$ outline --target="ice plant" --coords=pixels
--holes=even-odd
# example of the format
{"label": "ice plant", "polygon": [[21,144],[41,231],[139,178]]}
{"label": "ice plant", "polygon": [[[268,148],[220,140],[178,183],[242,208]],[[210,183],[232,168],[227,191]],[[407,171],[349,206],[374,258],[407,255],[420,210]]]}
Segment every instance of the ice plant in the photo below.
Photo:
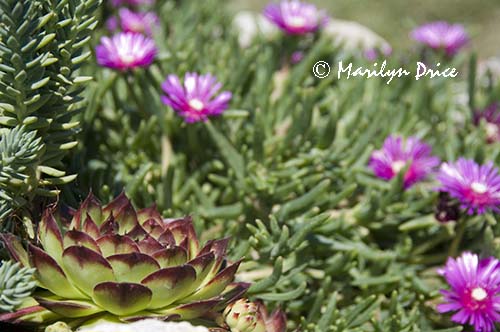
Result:
{"label": "ice plant", "polygon": [[[227,262],[225,257],[228,239],[209,241],[201,248],[190,217],[178,219],[163,219],[154,207],[136,211],[126,196],[122,194],[104,207],[90,194],[70,220],[57,222],[51,210],[45,211],[38,230],[39,245],[29,244],[27,252],[14,236],[4,234],[3,239],[12,257],[23,265],[37,268],[35,278],[43,290],[36,292],[33,296],[37,304],[21,308],[12,314],[0,315],[0,320],[12,322],[33,321],[50,312],[53,319],[64,320],[92,318],[108,318],[129,321],[147,318],[170,319],[193,319],[225,306],[244,292],[249,284],[232,282],[240,262],[232,264]],[[68,226],[60,229],[59,224]]]}
{"label": "ice plant", "polygon": [[279,3],[269,4],[264,10],[263,14],[273,23],[282,30],[288,34],[295,35],[300,35],[317,31],[321,26],[327,23],[328,17],[325,12],[318,9],[315,5],[295,0],[286,0]]}
{"label": "ice plant", "polygon": [[286,332],[286,317],[280,309],[276,310],[269,316],[265,307],[262,303],[254,302],[245,299],[241,299],[227,306],[224,312],[225,323],[227,324],[231,332]]}
{"label": "ice plant", "polygon": [[138,67],[147,67],[154,61],[157,51],[154,41],[150,38],[139,33],[125,32],[121,32],[111,37],[101,37],[101,43],[96,48],[96,58],[99,65],[122,71]]}
{"label": "ice plant", "polygon": [[[113,24],[108,24],[108,28],[112,28],[114,26],[116,30],[119,26],[123,32],[132,32],[141,33],[149,36],[152,35],[153,31],[159,24],[159,19],[157,15],[153,12],[134,12],[127,8],[120,8],[118,15],[118,21]],[[112,20],[113,18],[109,19]]]}
{"label": "ice plant", "polygon": [[489,210],[497,211],[500,204],[500,176],[496,167],[490,162],[484,165],[478,165],[475,161],[461,158],[456,163],[443,163],[438,174],[438,179],[441,183],[440,191],[449,193],[451,197],[458,199],[461,204],[461,208],[466,209],[469,214],[477,213],[481,214]]}
{"label": "ice plant", "polygon": [[464,27],[458,24],[452,24],[442,21],[427,23],[413,30],[411,34],[413,39],[433,49],[441,49],[445,51],[448,56],[453,56],[464,46],[469,42],[469,37]]}
{"label": "ice plant", "polygon": [[495,330],[495,322],[500,322],[500,262],[493,257],[479,260],[478,255],[466,252],[456,259],[449,257],[445,267],[437,271],[442,275],[450,286],[450,290],[440,290],[444,297],[445,303],[437,305],[437,310],[441,313],[449,312],[451,311],[456,312],[452,317],[452,321],[462,324],[469,324],[474,326],[476,332],[490,332]]}
{"label": "ice plant", "polygon": [[373,171],[377,177],[387,180],[389,180],[396,176],[399,172],[407,166],[408,167],[404,176],[404,187],[407,188],[419,181],[423,180],[439,164],[439,158],[431,156],[431,147],[414,137],[410,137],[405,141],[400,137],[390,135],[384,142],[382,149],[373,152],[369,162],[369,166]]}
{"label": "ice plant", "polygon": [[227,108],[232,95],[230,91],[224,91],[219,94],[218,93],[222,86],[212,74],[201,75],[194,73],[186,73],[183,84],[181,84],[179,77],[175,75],[169,75],[166,80],[161,86],[166,95],[162,97],[163,103],[170,106],[189,123],[207,120],[208,116],[214,116],[222,114]]}
{"label": "ice plant", "polygon": [[484,120],[487,139],[488,143],[491,143],[500,141],[500,110],[497,103],[493,103],[487,107],[483,110],[479,110],[474,113],[474,118],[473,118],[475,126],[479,126],[482,120]]}

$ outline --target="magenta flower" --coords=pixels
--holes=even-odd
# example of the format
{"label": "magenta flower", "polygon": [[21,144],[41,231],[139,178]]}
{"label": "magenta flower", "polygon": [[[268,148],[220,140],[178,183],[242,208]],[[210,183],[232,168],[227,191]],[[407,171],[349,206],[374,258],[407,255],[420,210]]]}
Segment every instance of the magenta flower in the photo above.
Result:
{"label": "magenta flower", "polygon": [[264,10],[264,14],[268,19],[285,32],[292,35],[300,35],[317,31],[321,26],[327,23],[328,18],[325,12],[318,10],[315,5],[295,0],[285,0],[279,3],[269,4]]}
{"label": "magenta flower", "polygon": [[159,18],[155,13],[151,12],[134,12],[126,8],[121,8],[119,11],[119,17],[121,29],[126,32],[133,32],[142,33],[148,35],[152,35],[153,29],[159,25]]}
{"label": "magenta flower", "polygon": [[469,37],[463,26],[458,24],[454,24],[452,25],[443,21],[439,21],[422,25],[412,31],[411,35],[413,39],[434,49],[444,49],[447,55],[451,56],[455,54],[464,46],[469,42]]}
{"label": "magenta flower", "polygon": [[485,259],[479,260],[477,255],[465,251],[461,256],[456,259],[449,257],[445,267],[437,271],[444,277],[451,288],[450,290],[440,290],[446,302],[437,306],[437,311],[441,313],[456,311],[451,320],[457,323],[473,325],[476,332],[491,332],[495,330],[495,322],[500,322],[500,264],[498,260],[493,257]]}
{"label": "magenta flower", "polygon": [[466,209],[469,214],[473,214],[476,210],[479,215],[489,210],[493,210],[497,211],[500,204],[500,176],[496,167],[490,162],[484,165],[479,165],[472,160],[461,158],[456,163],[442,163],[438,178],[442,185],[439,189],[440,191],[447,192],[453,197],[459,200],[462,208]]}
{"label": "magenta flower", "polygon": [[475,111],[473,121],[476,126],[480,126],[481,120],[485,120],[485,125],[487,140],[488,143],[491,143],[500,141],[500,110],[497,103],[493,103],[483,110]]}
{"label": "magenta flower", "polygon": [[101,44],[97,46],[96,51],[97,62],[102,66],[118,70],[125,70],[137,67],[147,67],[152,63],[157,53],[157,49],[153,40],[141,34],[137,33],[123,32],[115,35],[111,38],[107,37],[101,37]]}
{"label": "magenta flower", "polygon": [[431,156],[431,147],[414,137],[409,137],[404,143],[403,138],[390,135],[384,142],[382,149],[373,152],[370,159],[369,166],[378,177],[387,180],[389,180],[396,176],[407,164],[409,168],[404,175],[404,187],[408,188],[417,182],[423,180],[439,163],[439,158]]}
{"label": "magenta flower", "polygon": [[194,73],[186,73],[184,80],[184,84],[182,85],[178,76],[174,75],[169,75],[166,80],[161,86],[166,95],[162,97],[163,103],[170,106],[189,123],[207,120],[208,116],[214,116],[222,114],[227,108],[232,95],[230,92],[226,91],[216,95],[222,86],[211,74],[201,75]]}

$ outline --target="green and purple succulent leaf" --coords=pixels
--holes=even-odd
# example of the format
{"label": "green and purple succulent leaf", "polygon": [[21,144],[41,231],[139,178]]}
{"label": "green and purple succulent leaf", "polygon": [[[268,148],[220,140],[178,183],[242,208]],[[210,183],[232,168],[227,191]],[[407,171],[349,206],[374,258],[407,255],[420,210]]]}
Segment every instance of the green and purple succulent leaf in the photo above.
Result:
{"label": "green and purple succulent leaf", "polygon": [[163,249],[164,247],[163,245],[151,236],[147,235],[146,237],[137,243],[141,252],[146,254],[151,255],[158,251]]}
{"label": "green and purple succulent leaf", "polygon": [[93,298],[96,304],[102,307],[107,311],[119,316],[131,315],[132,314],[146,309],[150,304],[153,294],[149,288],[143,285],[135,283],[128,283],[124,282],[120,283],[116,282],[104,282],[95,286],[93,293]]}
{"label": "green and purple succulent leaf", "polygon": [[180,320],[189,320],[201,317],[211,310],[221,302],[221,298],[217,297],[211,299],[194,302],[173,307],[166,309],[155,311],[159,315],[164,316],[160,319],[174,315],[178,315]]}
{"label": "green and purple succulent leaf", "polygon": [[81,228],[84,233],[85,233],[91,236],[92,238],[96,239],[100,237],[99,227],[96,224],[88,214]]}
{"label": "green and purple succulent leaf", "polygon": [[38,233],[38,237],[39,241],[45,252],[55,259],[59,263],[61,263],[61,259],[64,248],[63,245],[63,238],[59,227],[51,211],[50,210],[46,210],[43,215],[39,226]]}
{"label": "green and purple succulent leaf", "polygon": [[63,317],[72,318],[77,318],[90,316],[104,311],[104,309],[96,305],[92,302],[88,301],[84,301],[61,299],[56,299],[52,300],[41,297],[35,297],[38,303],[43,307]]}
{"label": "green and purple succulent leaf", "polygon": [[149,308],[152,309],[156,309],[168,306],[189,293],[191,286],[196,281],[196,272],[193,267],[186,265],[179,266],[161,269],[145,278],[141,283],[142,284],[152,290],[153,296]]}
{"label": "green and purple succulent leaf", "polygon": [[170,230],[166,229],[158,238],[158,240],[162,245],[167,246],[176,246],[175,238],[174,237]]}
{"label": "green and purple succulent leaf", "polygon": [[114,217],[112,214],[99,226],[99,230],[100,234],[104,235],[109,234],[117,234],[118,232],[119,226],[116,222]]}
{"label": "green and purple succulent leaf", "polygon": [[97,243],[101,251],[103,256],[106,257],[117,254],[124,254],[128,253],[139,252],[139,248],[135,242],[127,236],[123,236],[115,234],[109,234],[101,237],[97,239]]}
{"label": "green and purple succulent leaf", "polygon": [[213,266],[215,263],[215,255],[211,252],[201,255],[195,258],[187,263],[195,269],[197,278],[196,282],[192,286],[192,290],[195,291],[202,285],[207,277],[211,271]]}
{"label": "green and purple succulent leaf", "polygon": [[138,224],[125,235],[136,241],[139,241],[143,239],[149,235],[147,233],[142,226]]}
{"label": "green and purple succulent leaf", "polygon": [[19,238],[11,234],[6,233],[0,234],[0,238],[4,244],[12,259],[18,262],[25,267],[31,267],[28,254],[21,242]]}
{"label": "green and purple succulent leaf", "polygon": [[160,266],[155,259],[148,255],[141,253],[129,253],[125,254],[119,254],[106,257],[112,268],[117,281],[122,282],[140,283],[144,278],[156,271],[160,270]]}
{"label": "green and purple succulent leaf", "polygon": [[241,298],[246,292],[251,285],[251,283],[238,282],[236,283],[232,283],[226,287],[224,291],[221,296],[222,300],[220,304],[218,304],[214,311],[224,310],[227,305]]}
{"label": "green and purple succulent leaf", "polygon": [[65,249],[71,246],[82,246],[92,250],[100,254],[102,254],[100,249],[96,241],[89,235],[83,232],[75,230],[71,230],[66,232],[64,236],[63,243]]}
{"label": "green and purple succulent leaf", "polygon": [[102,210],[100,202],[97,199],[91,192],[89,194],[82,204],[81,204],[79,209],[75,213],[72,219],[69,229],[77,229],[77,230],[81,229],[83,221],[88,215],[93,220],[96,225],[100,225],[104,219],[102,214]]}
{"label": "green and purple succulent leaf", "polygon": [[130,201],[126,195],[124,191],[122,191],[118,196],[109,203],[103,208],[103,219],[107,219],[108,217],[112,215],[116,216],[119,212],[122,209],[128,205],[131,204]]}
{"label": "green and purple succulent leaf", "polygon": [[149,219],[143,223],[142,226],[148,233],[148,234],[156,239],[159,239],[161,235],[165,232],[164,226],[159,222],[153,219]]}
{"label": "green and purple succulent leaf", "polygon": [[200,289],[193,294],[183,299],[183,302],[187,302],[196,301],[209,298],[220,295],[224,290],[233,280],[241,261],[239,261],[229,266],[220,272],[210,281],[206,285],[202,285]]}
{"label": "green and purple succulent leaf", "polygon": [[160,221],[162,221],[162,217],[158,211],[155,205],[151,207],[142,209],[137,212],[137,216],[139,224],[143,225],[142,224],[149,219],[154,219]]}
{"label": "green and purple succulent leaf", "polygon": [[271,315],[267,320],[266,323],[266,327],[267,331],[272,332],[286,332],[286,316],[284,312],[280,309],[278,307]]}
{"label": "green and purple succulent leaf", "polygon": [[67,298],[83,299],[88,298],[72,285],[68,280],[66,275],[63,270],[58,264],[55,259],[39,248],[29,244],[29,253],[31,265],[36,268],[35,275],[36,280],[39,282],[40,286],[49,290],[56,295]]}
{"label": "green and purple succulent leaf", "polygon": [[198,239],[195,232],[191,216],[187,216],[184,218],[178,219],[165,221],[166,227],[170,230],[174,237],[177,244],[182,244],[182,242],[186,242],[188,245],[186,248],[189,254],[189,259],[193,258],[198,254],[199,250],[199,244]]}
{"label": "green and purple succulent leaf", "polygon": [[187,262],[187,252],[184,248],[175,246],[175,247],[168,248],[162,249],[153,253],[152,256],[160,265],[162,269],[163,268],[182,265]]}
{"label": "green and purple succulent leaf", "polygon": [[94,251],[85,247],[79,246],[73,246],[66,248],[63,254],[63,268],[66,274],[73,284],[86,294],[92,296],[94,288],[99,283],[110,281],[116,281],[114,276],[112,267],[101,255]]}
{"label": "green and purple succulent leaf", "polygon": [[213,252],[215,256],[215,263],[212,268],[212,269],[202,285],[206,284],[219,273],[223,263],[226,256],[226,252],[229,242],[229,238],[223,238],[225,239],[209,241],[200,251],[200,255],[210,252]]}
{"label": "green and purple succulent leaf", "polygon": [[115,220],[119,227],[117,234],[124,235],[134,228],[135,226],[139,224],[138,221],[136,212],[132,205],[130,201],[120,209],[115,212],[117,213],[113,213]]}
{"label": "green and purple succulent leaf", "polygon": [[24,324],[28,322],[32,324],[34,323],[41,324],[41,323],[53,321],[59,318],[59,316],[53,312],[39,305],[33,298],[29,298],[29,301],[33,303],[30,305],[25,304],[21,305],[20,309],[16,310],[15,312],[9,313],[0,314],[0,322],[8,322],[14,324]]}

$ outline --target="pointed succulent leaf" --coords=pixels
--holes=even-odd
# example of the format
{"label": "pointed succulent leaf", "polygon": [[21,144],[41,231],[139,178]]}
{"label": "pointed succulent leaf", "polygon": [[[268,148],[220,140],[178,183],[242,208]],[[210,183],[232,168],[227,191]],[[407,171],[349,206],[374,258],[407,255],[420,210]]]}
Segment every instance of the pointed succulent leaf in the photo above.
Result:
{"label": "pointed succulent leaf", "polygon": [[196,280],[196,272],[191,266],[187,265],[179,266],[161,269],[145,278],[141,283],[153,291],[153,295],[150,306],[151,309],[156,309],[168,306],[169,305],[185,295],[189,292],[191,284]]}
{"label": "pointed succulent leaf", "polygon": [[72,220],[71,224],[70,229],[81,229],[82,224],[88,215],[93,220],[96,225],[100,226],[103,220],[101,204],[93,194],[89,193],[87,197],[76,212]]}
{"label": "pointed succulent leaf", "polygon": [[91,302],[87,301],[67,300],[52,300],[36,297],[37,302],[43,307],[64,317],[73,318],[77,318],[90,316],[98,313],[103,311],[102,307],[97,306]]}
{"label": "pointed succulent leaf", "polygon": [[219,305],[215,310],[219,310],[224,308],[224,307],[242,297],[247,291],[250,287],[251,285],[252,284],[243,282],[240,282],[236,283],[232,283],[226,287],[223,294],[221,295],[222,299],[223,299]]}
{"label": "pointed succulent leaf", "polygon": [[129,315],[146,309],[149,305],[153,295],[151,290],[141,284],[131,283],[104,282],[96,285],[93,291],[93,299],[97,304],[113,314],[121,316],[125,315]]}
{"label": "pointed succulent leaf", "polygon": [[201,255],[190,261],[187,264],[191,266],[195,269],[196,273],[197,280],[193,285],[193,290],[196,290],[204,281],[207,277],[215,263],[215,255],[210,251],[209,253]]}
{"label": "pointed succulent leaf", "polygon": [[201,317],[208,312],[221,301],[219,297],[212,299],[194,302],[188,304],[184,304],[176,307],[163,310],[157,311],[157,313],[167,317],[174,315],[178,315],[180,319],[185,320],[189,320]]}
{"label": "pointed succulent leaf", "polygon": [[83,223],[82,228],[82,230],[83,232],[89,235],[94,239],[97,239],[100,235],[99,229],[95,222],[93,220],[88,214]]}
{"label": "pointed succulent leaf", "polygon": [[86,297],[72,285],[68,280],[63,270],[54,259],[42,250],[30,244],[29,249],[31,264],[36,268],[35,275],[36,279],[40,282],[41,286],[49,290],[53,293],[62,297],[68,298],[83,299]]}
{"label": "pointed succulent leaf", "polygon": [[63,253],[63,262],[64,270],[68,276],[78,288],[91,297],[94,288],[97,284],[108,281],[115,281],[115,279],[111,265],[98,253],[90,249],[80,246],[72,246],[65,249]]}
{"label": "pointed succulent leaf", "polygon": [[64,247],[67,248],[71,246],[82,246],[92,250],[101,254],[100,248],[97,243],[92,237],[85,233],[80,231],[75,230],[71,230],[66,232],[63,239]]}
{"label": "pointed succulent leaf", "polygon": [[60,262],[64,248],[63,247],[63,240],[61,232],[57,223],[53,215],[50,210],[46,210],[43,215],[41,222],[39,226],[38,234],[38,238],[44,250],[52,257],[57,261]]}
{"label": "pointed succulent leaf", "polygon": [[137,218],[137,214],[130,201],[116,212],[116,214],[113,213],[114,216],[119,228],[118,232],[120,235],[124,235],[134,228],[138,223]]}
{"label": "pointed succulent leaf", "polygon": [[124,254],[136,252],[139,252],[139,248],[135,242],[128,237],[115,234],[109,234],[101,237],[96,241],[101,250],[103,256],[106,257],[117,254]]}
{"label": "pointed succulent leaf", "polygon": [[130,201],[126,195],[125,192],[121,192],[120,194],[103,208],[103,219],[107,219],[111,215],[116,216],[120,210],[129,204],[131,204]]}
{"label": "pointed succulent leaf", "polygon": [[150,255],[164,248],[164,246],[154,238],[148,235],[147,237],[137,243],[139,247],[141,252]]}
{"label": "pointed succulent leaf", "polygon": [[210,298],[217,295],[221,294],[224,289],[233,281],[235,274],[241,262],[241,260],[228,267],[223,270],[214,277],[209,283],[205,285],[196,292],[190,296],[185,299],[185,301],[194,301],[202,299]]}
{"label": "pointed succulent leaf", "polygon": [[172,247],[170,248],[162,249],[152,254],[152,257],[160,264],[161,268],[164,268],[173,266],[184,265],[187,261],[187,252],[184,248],[180,247]]}
{"label": "pointed succulent leaf", "polygon": [[199,250],[199,244],[194,228],[191,216],[186,217],[181,219],[169,220],[165,220],[166,226],[172,233],[177,243],[179,244],[186,239],[187,239],[189,245],[188,248],[189,258],[194,258],[198,254]]}
{"label": "pointed succulent leaf", "polygon": [[128,253],[126,254],[118,254],[107,257],[107,261],[111,264],[117,281],[122,282],[128,282],[137,283],[139,282],[152,273],[160,269],[160,266],[153,257],[140,253]]}
{"label": "pointed succulent leaf", "polygon": [[19,262],[22,266],[27,267],[31,267],[29,260],[28,254],[24,248],[19,238],[11,234],[0,234],[0,238],[4,244],[10,255],[15,261]]}
{"label": "pointed succulent leaf", "polygon": [[137,213],[138,222],[142,225],[146,220],[150,219],[154,219],[162,222],[162,218],[159,212],[157,210],[155,205],[151,207],[139,210]]}

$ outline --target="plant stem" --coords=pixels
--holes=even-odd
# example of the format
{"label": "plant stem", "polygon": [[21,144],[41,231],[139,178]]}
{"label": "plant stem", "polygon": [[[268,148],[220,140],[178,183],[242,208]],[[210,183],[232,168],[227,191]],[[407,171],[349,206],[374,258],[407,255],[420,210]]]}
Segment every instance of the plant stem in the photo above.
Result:
{"label": "plant stem", "polygon": [[466,225],[466,221],[464,217],[458,222],[457,227],[457,229],[455,233],[455,237],[452,242],[450,246],[449,253],[449,257],[454,257],[457,255],[459,246],[464,234]]}

